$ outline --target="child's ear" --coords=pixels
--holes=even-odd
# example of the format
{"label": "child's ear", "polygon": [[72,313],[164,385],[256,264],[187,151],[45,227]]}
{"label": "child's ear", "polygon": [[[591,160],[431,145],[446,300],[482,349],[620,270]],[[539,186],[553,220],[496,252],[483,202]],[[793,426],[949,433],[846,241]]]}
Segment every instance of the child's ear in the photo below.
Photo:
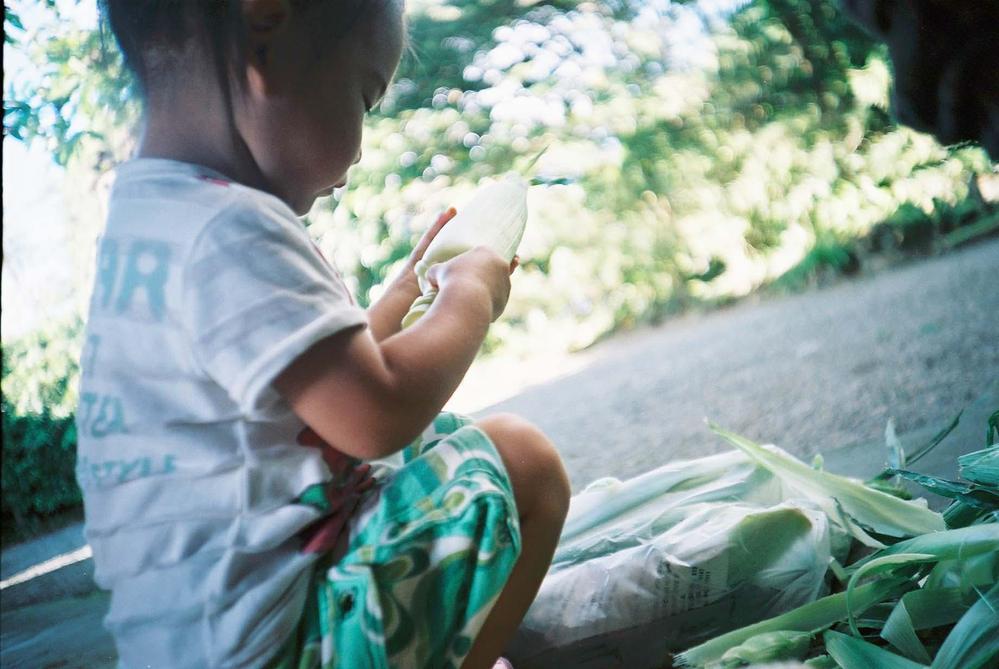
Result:
{"label": "child's ear", "polygon": [[290,14],[289,0],[242,0],[242,9],[247,31],[247,55],[246,62],[248,83],[252,91],[267,95],[274,83],[271,65],[273,51],[279,35],[288,25]]}

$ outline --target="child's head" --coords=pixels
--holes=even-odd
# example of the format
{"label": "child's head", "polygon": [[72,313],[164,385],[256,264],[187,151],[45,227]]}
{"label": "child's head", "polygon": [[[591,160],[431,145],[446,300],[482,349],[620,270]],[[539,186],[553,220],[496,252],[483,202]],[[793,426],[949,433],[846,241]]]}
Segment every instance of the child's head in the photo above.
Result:
{"label": "child's head", "polygon": [[[398,64],[404,41],[402,0],[103,0],[105,17],[120,46],[128,65],[138,78],[146,102],[147,132],[167,128],[160,135],[173,138],[176,145],[197,143],[200,132],[203,145],[231,155],[220,163],[243,162],[253,169],[261,185],[286,201],[300,214],[308,210],[315,198],[343,182],[348,168],[359,158],[363,116],[380,99]],[[219,141],[220,131],[232,135],[229,142]]]}

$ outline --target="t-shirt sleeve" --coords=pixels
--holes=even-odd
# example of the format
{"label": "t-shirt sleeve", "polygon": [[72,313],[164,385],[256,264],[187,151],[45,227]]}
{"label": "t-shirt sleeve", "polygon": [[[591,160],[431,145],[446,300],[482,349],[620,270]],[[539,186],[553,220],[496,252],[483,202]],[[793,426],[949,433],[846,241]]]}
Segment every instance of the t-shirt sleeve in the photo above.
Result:
{"label": "t-shirt sleeve", "polygon": [[253,207],[232,207],[208,222],[194,243],[184,269],[181,312],[197,364],[232,397],[244,414],[250,414],[278,398],[271,385],[275,377],[313,344],[339,331],[367,324],[366,313],[354,304],[342,279],[320,254],[300,222],[290,214]]}

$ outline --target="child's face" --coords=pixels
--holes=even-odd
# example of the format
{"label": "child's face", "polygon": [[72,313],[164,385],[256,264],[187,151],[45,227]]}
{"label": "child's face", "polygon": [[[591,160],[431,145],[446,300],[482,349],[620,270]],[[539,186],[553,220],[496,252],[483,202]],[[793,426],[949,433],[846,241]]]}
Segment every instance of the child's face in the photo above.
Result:
{"label": "child's face", "polygon": [[313,14],[289,14],[287,21],[271,38],[262,60],[251,46],[247,93],[237,107],[237,123],[244,140],[273,192],[281,197],[300,215],[308,212],[317,197],[331,194],[334,187],[345,184],[348,169],[359,160],[363,121],[366,113],[383,96],[400,60],[403,42],[402,3],[388,2],[385,8],[362,17],[347,36],[330,45],[317,45]]}

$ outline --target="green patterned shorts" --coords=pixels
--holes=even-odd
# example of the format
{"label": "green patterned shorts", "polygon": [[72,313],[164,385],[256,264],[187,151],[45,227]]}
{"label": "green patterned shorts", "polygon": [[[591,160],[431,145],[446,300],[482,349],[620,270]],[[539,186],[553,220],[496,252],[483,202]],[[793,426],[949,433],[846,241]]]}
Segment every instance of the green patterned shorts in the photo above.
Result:
{"label": "green patterned shorts", "polygon": [[350,536],[342,556],[325,555],[318,561],[302,621],[270,666],[274,669],[353,668],[459,668],[508,578],[520,551],[520,530],[512,487],[499,455],[489,438],[466,418],[443,412],[421,436],[404,451],[404,464],[398,467],[385,466],[376,476],[379,482],[352,517]]}

